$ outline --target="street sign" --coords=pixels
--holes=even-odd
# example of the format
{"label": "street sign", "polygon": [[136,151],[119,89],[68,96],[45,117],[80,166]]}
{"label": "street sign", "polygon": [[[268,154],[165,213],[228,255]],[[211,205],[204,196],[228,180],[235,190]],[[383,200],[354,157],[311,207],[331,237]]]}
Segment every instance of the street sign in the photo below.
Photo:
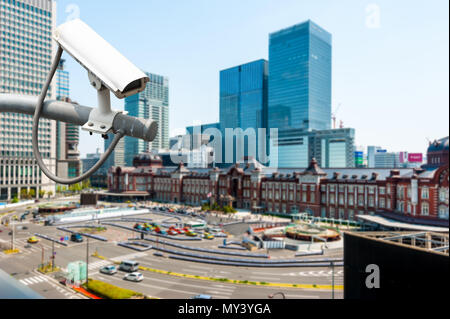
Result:
{"label": "street sign", "polygon": [[61,236],[60,241],[64,241],[65,239],[66,238],[62,237]]}
{"label": "street sign", "polygon": [[69,239],[69,237],[67,236],[65,236],[65,241],[68,241]]}

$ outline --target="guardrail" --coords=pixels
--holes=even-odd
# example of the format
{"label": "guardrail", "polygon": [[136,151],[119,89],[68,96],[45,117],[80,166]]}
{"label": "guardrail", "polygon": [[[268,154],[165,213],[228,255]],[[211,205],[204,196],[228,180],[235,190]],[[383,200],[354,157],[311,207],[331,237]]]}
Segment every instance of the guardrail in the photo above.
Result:
{"label": "guardrail", "polygon": [[169,242],[165,241],[162,240],[158,241],[154,239],[146,238],[144,238],[144,240],[152,242],[157,242],[160,244],[162,244],[170,246],[187,250],[203,252],[226,255],[235,256],[242,256],[258,258],[268,258],[268,254],[246,254],[237,252],[233,252],[223,251],[211,249],[195,247],[187,246]]}
{"label": "guardrail", "polygon": [[[294,264],[290,263],[278,264],[255,264],[239,262],[232,262],[212,260],[206,260],[197,258],[182,256],[168,255],[169,258],[187,261],[195,262],[212,264],[221,265],[225,265],[243,267],[275,267],[279,268],[284,267],[332,267],[331,262],[314,263]],[[334,267],[338,267],[343,266],[343,262],[337,262],[333,263]]]}

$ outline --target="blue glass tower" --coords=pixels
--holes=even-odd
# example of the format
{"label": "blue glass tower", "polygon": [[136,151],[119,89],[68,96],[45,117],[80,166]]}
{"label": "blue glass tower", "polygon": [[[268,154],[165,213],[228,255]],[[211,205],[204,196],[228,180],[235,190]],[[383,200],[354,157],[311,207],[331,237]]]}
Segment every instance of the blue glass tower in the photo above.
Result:
{"label": "blue glass tower", "polygon": [[[240,128],[244,131],[248,129],[254,129],[257,134],[259,128],[267,128],[267,105],[268,92],[267,88],[268,80],[268,60],[261,59],[256,61],[233,67],[220,72],[220,127],[224,136],[227,128],[235,129]],[[244,156],[248,156],[248,143],[246,138]],[[241,160],[233,156],[233,162]],[[255,149],[258,150],[258,142]]]}
{"label": "blue glass tower", "polygon": [[167,77],[146,72],[150,80],[147,84],[145,90],[142,92],[126,98],[125,101],[125,110],[129,115],[145,119],[152,119],[158,123],[158,132],[156,138],[150,143],[130,137],[125,137],[125,161],[128,166],[132,166],[133,158],[140,153],[153,151],[156,152],[169,149],[169,80]]}
{"label": "blue glass tower", "polygon": [[283,130],[289,129],[320,130],[330,129],[331,124],[332,56],[332,35],[313,22],[309,20],[269,35],[269,59],[270,63],[269,78],[268,115],[268,127]]}

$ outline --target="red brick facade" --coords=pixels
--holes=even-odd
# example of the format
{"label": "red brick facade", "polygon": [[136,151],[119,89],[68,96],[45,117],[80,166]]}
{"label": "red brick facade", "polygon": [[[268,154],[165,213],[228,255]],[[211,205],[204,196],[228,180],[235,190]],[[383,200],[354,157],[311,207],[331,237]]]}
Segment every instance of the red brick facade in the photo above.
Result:
{"label": "red brick facade", "polygon": [[314,158],[309,167],[302,171],[265,168],[257,163],[248,164],[244,167],[236,165],[226,170],[215,169],[211,170],[203,169],[189,170],[181,163],[177,169],[154,167],[151,163],[146,166],[129,168],[111,168],[108,175],[108,184],[110,193],[147,194],[149,198],[162,201],[198,205],[206,201],[215,201],[223,205],[232,204],[235,208],[282,213],[307,212],[315,216],[355,220],[357,214],[394,213],[398,215],[430,220],[448,220],[449,175],[448,164],[432,170],[418,169],[389,170],[383,169],[357,169],[321,170]]}

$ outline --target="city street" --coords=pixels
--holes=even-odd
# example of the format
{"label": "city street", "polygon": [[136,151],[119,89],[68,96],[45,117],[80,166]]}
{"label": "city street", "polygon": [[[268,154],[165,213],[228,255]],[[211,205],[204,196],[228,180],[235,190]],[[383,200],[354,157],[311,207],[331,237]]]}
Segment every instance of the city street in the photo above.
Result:
{"label": "city street", "polygon": [[[112,240],[105,242],[89,239],[89,277],[134,290],[156,298],[189,298],[198,294],[207,294],[215,298],[227,299],[234,298],[264,298],[273,293],[280,291],[284,292],[287,298],[332,298],[332,290],[289,288],[256,286],[181,277],[145,271],[141,271],[145,278],[142,282],[136,283],[123,280],[124,273],[120,272],[113,276],[98,273],[100,268],[115,261],[136,260],[144,267],[189,275],[259,282],[293,284],[332,285],[333,270],[328,267],[296,267],[280,268],[240,267],[217,265],[170,259],[164,253],[162,257],[155,256],[153,249],[143,252],[138,252],[117,245],[117,242],[136,237],[136,233],[120,229],[109,227],[107,232],[100,235],[108,238],[113,236]],[[22,283],[48,298],[80,298],[81,296],[72,292],[52,279],[35,271],[38,265],[49,260],[53,249],[55,254],[55,265],[64,269],[70,261],[86,261],[87,239],[82,243],[67,242],[68,247],[42,239],[37,244],[29,245],[26,240],[36,232],[54,238],[60,238],[69,235],[53,226],[41,226],[27,221],[16,225],[14,244],[22,253],[8,256],[0,252],[0,267]],[[193,242],[182,242],[183,245],[217,250],[222,241],[219,237],[213,240],[205,240]],[[334,272],[334,285],[343,285],[343,267],[335,267]],[[0,241],[5,244],[11,241],[7,228],[1,226]],[[274,251],[274,258],[294,258],[293,252]],[[342,249],[326,251],[326,257],[342,257]],[[154,213],[136,218],[159,218]],[[342,298],[342,290],[335,290],[335,298]],[[109,260],[104,260],[91,256],[94,252]],[[217,254],[201,253],[205,255],[218,256]],[[19,230],[22,226],[27,226],[27,230]],[[178,251],[187,251],[180,248],[172,248]],[[155,246],[160,244],[147,242]]]}

